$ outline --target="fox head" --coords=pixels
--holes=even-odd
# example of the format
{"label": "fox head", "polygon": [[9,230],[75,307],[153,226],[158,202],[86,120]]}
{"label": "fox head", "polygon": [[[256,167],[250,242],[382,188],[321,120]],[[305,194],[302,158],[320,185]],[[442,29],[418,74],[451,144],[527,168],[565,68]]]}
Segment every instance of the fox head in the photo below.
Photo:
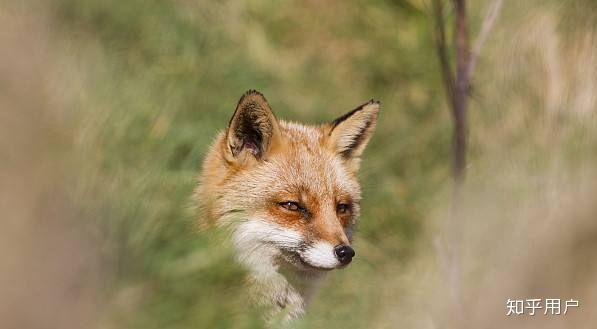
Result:
{"label": "fox head", "polygon": [[380,107],[379,102],[372,100],[327,124],[312,126],[282,121],[275,117],[265,97],[257,91],[248,91],[241,98],[226,130],[220,133],[211,148],[205,160],[197,197],[203,211],[203,220],[232,228],[234,242],[240,258],[251,266],[265,261],[274,263],[284,261],[304,270],[329,270],[342,267],[350,263],[355,253],[351,246],[353,227],[358,217],[361,192],[356,176],[361,156],[375,128]]}

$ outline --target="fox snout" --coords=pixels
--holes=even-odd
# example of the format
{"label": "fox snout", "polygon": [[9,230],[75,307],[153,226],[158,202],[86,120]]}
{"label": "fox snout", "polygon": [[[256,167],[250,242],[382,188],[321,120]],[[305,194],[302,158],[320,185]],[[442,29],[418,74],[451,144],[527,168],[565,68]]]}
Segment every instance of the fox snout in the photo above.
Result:
{"label": "fox snout", "polygon": [[320,241],[313,244],[306,248],[301,252],[299,254],[302,264],[308,267],[325,270],[329,270],[344,267],[350,263],[355,255],[354,249],[349,244],[339,244],[335,246],[327,242]]}
{"label": "fox snout", "polygon": [[346,244],[340,244],[333,247],[327,243],[320,242],[311,247],[307,248],[305,252],[301,256],[302,263],[307,266],[326,270],[344,267],[350,263],[355,255],[354,249],[350,246]]}
{"label": "fox snout", "polygon": [[348,245],[340,244],[335,247],[334,250],[335,255],[339,262],[343,265],[347,265],[351,262],[353,257],[355,256],[355,252],[353,248]]}

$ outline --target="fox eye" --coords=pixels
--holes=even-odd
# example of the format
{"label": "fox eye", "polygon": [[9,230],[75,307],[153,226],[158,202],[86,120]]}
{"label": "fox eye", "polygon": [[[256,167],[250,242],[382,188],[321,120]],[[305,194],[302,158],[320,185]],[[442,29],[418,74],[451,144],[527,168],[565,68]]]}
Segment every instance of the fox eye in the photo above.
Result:
{"label": "fox eye", "polygon": [[290,211],[301,211],[304,209],[299,203],[292,201],[286,201],[278,203],[280,206]]}
{"label": "fox eye", "polygon": [[341,203],[337,205],[337,213],[342,214],[346,214],[350,212],[351,208],[349,204],[347,204]]}

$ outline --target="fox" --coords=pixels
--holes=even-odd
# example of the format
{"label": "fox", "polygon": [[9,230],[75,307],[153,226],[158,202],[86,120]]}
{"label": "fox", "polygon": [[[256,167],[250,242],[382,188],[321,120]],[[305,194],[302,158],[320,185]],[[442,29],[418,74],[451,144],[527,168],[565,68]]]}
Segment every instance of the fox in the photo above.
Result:
{"label": "fox", "polygon": [[354,228],[360,213],[361,191],[357,176],[363,152],[374,132],[380,110],[380,102],[373,99],[328,123],[316,125],[307,125],[277,119],[263,94],[255,90],[248,90],[240,99],[226,129],[220,131],[206,154],[194,195],[199,211],[199,227],[223,227],[228,229],[237,261],[246,269],[249,297],[253,303],[267,307],[266,319],[277,318],[281,313],[284,322],[291,322],[303,315],[319,284],[329,271],[348,267],[356,253],[352,245]]}

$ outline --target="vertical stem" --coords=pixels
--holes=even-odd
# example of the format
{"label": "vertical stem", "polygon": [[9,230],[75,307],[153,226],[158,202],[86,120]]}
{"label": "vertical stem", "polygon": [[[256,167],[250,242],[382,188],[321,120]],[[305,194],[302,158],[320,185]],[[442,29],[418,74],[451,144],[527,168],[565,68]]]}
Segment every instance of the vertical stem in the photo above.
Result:
{"label": "vertical stem", "polygon": [[444,14],[444,9],[442,0],[432,0],[433,14],[435,21],[435,29],[434,38],[435,46],[440,66],[447,99],[450,109],[454,109],[454,78],[451,67],[447,49]]}
{"label": "vertical stem", "polygon": [[457,186],[461,185],[465,177],[466,161],[466,145],[467,123],[467,109],[469,85],[469,72],[468,67],[469,59],[468,36],[466,17],[466,4],[465,0],[454,0],[456,14],[455,27],[456,65],[456,73],[454,91],[454,105],[453,109],[454,129],[454,142],[453,175],[454,179]]}
{"label": "vertical stem", "polygon": [[449,283],[451,288],[452,306],[452,323],[462,323],[462,264],[459,250],[461,237],[460,231],[462,227],[458,221],[462,216],[462,185],[464,181],[466,172],[466,162],[467,112],[469,85],[470,84],[468,31],[466,17],[466,0],[453,0],[455,11],[455,59],[456,63],[452,113],[454,122],[453,143],[453,162],[452,166],[454,183],[453,192],[452,208],[448,234],[448,244],[450,251]]}
{"label": "vertical stem", "polygon": [[455,11],[454,33],[455,55],[455,75],[452,71],[446,45],[445,21],[443,14],[443,0],[431,0],[435,24],[435,44],[447,97],[453,120],[453,151],[452,156],[453,197],[451,212],[445,227],[445,238],[437,240],[436,247],[448,281],[451,301],[450,323],[453,325],[462,324],[462,266],[460,254],[460,246],[462,225],[458,222],[462,215],[462,185],[465,179],[466,169],[467,132],[468,132],[467,114],[468,96],[471,82],[470,82],[481,48],[489,33],[498,15],[503,0],[494,0],[486,15],[472,54],[469,48],[468,34],[466,16],[466,0],[452,0]]}

